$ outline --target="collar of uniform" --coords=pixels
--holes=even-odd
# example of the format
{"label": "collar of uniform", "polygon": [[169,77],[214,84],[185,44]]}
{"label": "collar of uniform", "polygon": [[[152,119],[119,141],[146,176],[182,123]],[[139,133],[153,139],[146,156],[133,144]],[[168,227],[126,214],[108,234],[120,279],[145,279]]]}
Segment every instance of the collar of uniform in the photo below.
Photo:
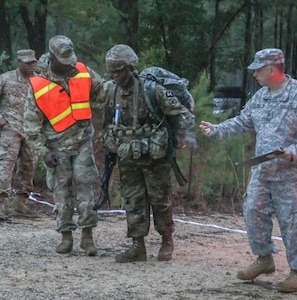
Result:
{"label": "collar of uniform", "polygon": [[[284,102],[288,100],[289,91],[291,87],[290,82],[291,84],[291,77],[288,75],[286,75],[286,79],[287,79],[285,83],[281,86],[279,90],[274,92],[275,93],[275,97],[279,97],[279,100],[280,102]],[[273,94],[272,92],[271,94]]]}
{"label": "collar of uniform", "polygon": [[51,67],[51,63],[49,63],[49,67],[47,71],[47,79],[54,82],[61,82],[73,77],[79,73],[79,71],[76,67],[72,68],[70,72],[67,74],[63,76],[60,76],[53,72]]}
{"label": "collar of uniform", "polygon": [[120,88],[120,94],[123,95],[127,96],[133,94],[133,87],[134,86],[130,87],[127,89]]}
{"label": "collar of uniform", "polygon": [[[291,88],[291,76],[287,74],[285,75],[289,80],[287,84],[283,89],[281,92],[281,93],[285,92],[284,96],[283,97],[279,100],[283,102],[286,101],[288,97],[287,98],[287,93],[286,91]],[[262,97],[264,101],[268,101],[272,99],[271,93],[269,88],[266,86],[261,88],[265,90]]]}
{"label": "collar of uniform", "polygon": [[16,70],[17,81],[23,83],[29,82],[27,81],[29,80],[24,77],[23,76],[20,71],[18,67]]}
{"label": "collar of uniform", "polygon": [[292,89],[292,80],[291,76],[286,74],[286,76],[288,79],[287,85],[284,88],[282,92],[283,97],[282,95],[281,101],[283,101],[283,102],[288,100],[289,99],[289,95],[291,94],[290,90]]}
{"label": "collar of uniform", "polygon": [[263,91],[264,89],[262,98],[264,101],[268,101],[271,100],[271,96],[269,88],[265,86],[266,87],[262,87],[262,89]]}

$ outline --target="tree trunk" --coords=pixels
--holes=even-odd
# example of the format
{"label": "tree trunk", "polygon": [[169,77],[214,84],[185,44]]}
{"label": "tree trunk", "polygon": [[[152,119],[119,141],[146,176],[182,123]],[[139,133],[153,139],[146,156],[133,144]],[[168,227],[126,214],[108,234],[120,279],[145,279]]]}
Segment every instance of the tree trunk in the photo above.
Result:
{"label": "tree trunk", "polygon": [[296,78],[297,74],[297,58],[296,60],[297,54],[297,43],[295,38],[293,45],[293,51],[292,56],[294,59],[292,61],[292,71],[291,76],[294,78]]}
{"label": "tree trunk", "polygon": [[215,62],[217,51],[217,44],[218,40],[217,38],[219,22],[219,1],[221,0],[216,0],[215,7],[215,14],[213,27],[212,34],[212,45],[210,55],[210,91],[213,91],[215,87],[216,83],[216,79]]}
{"label": "tree trunk", "polygon": [[293,12],[294,6],[293,4],[289,4],[287,10],[287,17],[286,21],[287,27],[287,35],[285,48],[286,64],[286,71],[291,74],[292,72],[292,48],[294,45],[293,26]]}
{"label": "tree trunk", "polygon": [[255,19],[254,41],[254,46],[255,52],[262,49],[263,33],[263,11],[262,2],[257,2],[255,5],[254,9]]}
{"label": "tree trunk", "polygon": [[4,66],[2,68],[2,64],[0,62],[0,69],[1,73],[10,65],[10,61],[12,56],[12,51],[10,33],[10,23],[9,21],[10,19],[6,13],[5,4],[5,0],[0,0],[0,18],[1,22],[0,31],[0,56],[5,50],[6,54],[11,58],[2,62]]}
{"label": "tree trunk", "polygon": [[279,33],[276,41],[275,42],[277,46],[275,47],[282,49],[283,45],[283,20],[282,22],[283,18],[283,8],[284,7],[280,6],[280,10],[278,14],[279,14],[280,21],[279,22]]}
{"label": "tree trunk", "polygon": [[34,21],[30,20],[28,8],[24,3],[21,3],[19,7],[22,18],[28,33],[28,39],[29,45],[36,53],[36,57],[38,58],[45,52],[46,38],[46,30],[47,8],[47,0],[39,0],[39,5],[37,4],[34,9]]}
{"label": "tree trunk", "polygon": [[[246,67],[250,63],[251,59],[250,55],[251,49],[252,33],[252,29],[251,14],[252,16],[251,0],[245,0],[246,14],[245,13],[246,17],[245,39],[245,43],[243,64],[244,66],[243,71],[242,90],[244,95],[246,95],[247,91],[247,85],[248,71]],[[246,97],[241,98],[241,107],[245,106],[246,101]]]}
{"label": "tree trunk", "polygon": [[122,23],[123,22],[126,29],[126,36],[127,40],[126,43],[133,48],[133,50],[137,53],[139,48],[138,45],[138,41],[139,13],[138,0],[124,0],[126,1],[118,0],[111,0],[112,4],[115,8],[121,12]]}

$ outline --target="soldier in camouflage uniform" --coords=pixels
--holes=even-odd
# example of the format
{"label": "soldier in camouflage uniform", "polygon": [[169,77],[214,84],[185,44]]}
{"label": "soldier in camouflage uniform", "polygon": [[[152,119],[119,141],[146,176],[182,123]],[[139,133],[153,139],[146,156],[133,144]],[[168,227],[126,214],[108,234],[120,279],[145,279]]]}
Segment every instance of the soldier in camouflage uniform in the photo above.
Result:
{"label": "soldier in camouflage uniform", "polygon": [[275,271],[275,267],[272,255],[276,250],[271,238],[273,222],[271,215],[275,214],[280,226],[281,234],[286,250],[286,256],[291,271],[287,279],[277,284],[277,289],[282,292],[297,292],[297,160],[297,81],[284,73],[284,57],[281,49],[264,49],[256,53],[254,61],[248,68],[254,71],[253,75],[259,84],[263,86],[247,103],[238,116],[227,120],[217,125],[202,121],[200,127],[205,135],[221,139],[238,135],[254,129],[256,133],[256,156],[261,155],[274,150],[282,148],[285,152],[282,156],[252,167],[250,180],[247,190],[247,196],[244,206],[244,214],[249,242],[253,253],[258,256],[254,264],[238,272],[237,277],[243,280],[251,280],[263,273],[271,273]]}
{"label": "soldier in camouflage uniform", "polygon": [[51,53],[47,52],[43,54],[39,57],[39,58],[35,66],[35,71],[38,75],[39,74],[46,71],[47,70],[50,58],[50,54]]}
{"label": "soldier in camouflage uniform", "polygon": [[[132,246],[126,251],[116,256],[116,262],[122,263],[138,261],[143,261],[147,259],[144,237],[148,234],[150,222],[150,209],[152,210],[155,228],[162,237],[162,244],[158,254],[158,261],[167,261],[172,259],[174,223],[172,217],[172,207],[169,197],[171,186],[171,168],[166,157],[168,145],[168,133],[166,127],[152,116],[144,97],[143,81],[137,74],[135,68],[139,60],[133,49],[126,45],[120,44],[111,48],[106,55],[106,66],[113,80],[113,84],[110,88],[105,106],[103,145],[110,152],[117,153],[120,176],[121,193],[127,218],[128,231],[127,235],[133,240]],[[167,90],[162,86],[158,84],[155,91],[156,100],[165,115],[169,115],[176,118],[176,125],[185,142],[196,146],[196,141],[193,131],[195,122],[194,117],[186,107],[182,105],[172,92]]]}
{"label": "soldier in camouflage uniform", "polygon": [[[47,185],[52,190],[55,203],[54,211],[56,216],[56,230],[62,234],[62,240],[55,250],[59,253],[69,253],[73,248],[73,242],[72,231],[78,228],[82,229],[81,246],[89,256],[95,255],[97,251],[93,241],[92,228],[97,225],[98,217],[97,213],[94,209],[94,201],[93,184],[98,176],[98,172],[95,162],[92,142],[94,131],[92,120],[91,101],[97,101],[104,81],[99,75],[90,68],[79,62],[74,52],[72,42],[67,36],[58,35],[49,40],[49,62],[46,67],[42,68],[40,74],[31,79],[32,88],[28,94],[25,115],[25,132],[34,150],[43,157],[47,170]],[[73,215],[76,206],[79,216],[77,223],[73,219]]]}
{"label": "soldier in camouflage uniform", "polygon": [[25,199],[32,190],[33,184],[33,179],[35,167],[35,159],[25,138],[23,128],[23,117],[27,92],[29,85],[30,87],[29,79],[33,74],[36,61],[35,52],[30,49],[22,49],[17,52],[18,64],[18,68],[14,70],[5,73],[0,76],[0,171],[1,175],[0,180],[0,196],[4,202],[3,207],[3,211],[6,215],[30,217],[35,217],[36,215],[30,206],[24,202]]}

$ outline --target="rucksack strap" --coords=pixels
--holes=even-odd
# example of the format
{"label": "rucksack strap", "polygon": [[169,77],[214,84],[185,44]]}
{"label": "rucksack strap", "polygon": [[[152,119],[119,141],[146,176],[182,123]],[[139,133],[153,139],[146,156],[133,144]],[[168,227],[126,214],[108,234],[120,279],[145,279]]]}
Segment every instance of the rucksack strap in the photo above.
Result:
{"label": "rucksack strap", "polygon": [[150,79],[146,79],[143,84],[144,92],[144,98],[149,109],[153,115],[153,117],[159,121],[159,126],[164,125],[167,129],[169,136],[168,144],[167,159],[171,167],[180,186],[184,186],[187,182],[186,178],[185,178],[180,169],[176,161],[175,148],[174,148],[177,142],[173,132],[172,128],[167,119],[165,114],[161,110],[159,107],[155,97],[156,81]]}
{"label": "rucksack strap", "polygon": [[160,109],[155,97],[156,83],[155,81],[150,79],[146,79],[146,80],[140,82],[144,83],[142,84],[144,91],[144,98],[147,105],[152,115],[159,123],[157,126],[158,128],[164,121],[166,116],[165,115]]}
{"label": "rucksack strap", "polygon": [[135,130],[138,122],[138,117],[139,99],[139,82],[138,78],[134,77],[133,78],[134,82],[133,83],[133,118],[132,129]]}

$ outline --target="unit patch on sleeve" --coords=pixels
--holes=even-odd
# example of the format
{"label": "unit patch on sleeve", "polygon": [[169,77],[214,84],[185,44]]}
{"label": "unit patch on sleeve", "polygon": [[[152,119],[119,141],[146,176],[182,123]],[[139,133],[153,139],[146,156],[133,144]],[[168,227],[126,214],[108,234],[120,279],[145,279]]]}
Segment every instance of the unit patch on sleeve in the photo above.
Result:
{"label": "unit patch on sleeve", "polygon": [[169,97],[174,97],[174,93],[171,91],[167,90],[166,92],[166,96]]}

